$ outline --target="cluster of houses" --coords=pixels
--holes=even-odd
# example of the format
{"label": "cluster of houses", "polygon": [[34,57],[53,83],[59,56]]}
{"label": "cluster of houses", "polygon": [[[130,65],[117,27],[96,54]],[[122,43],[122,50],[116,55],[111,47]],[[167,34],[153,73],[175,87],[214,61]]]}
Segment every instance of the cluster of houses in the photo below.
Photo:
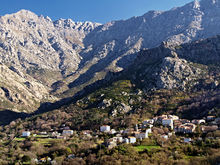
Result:
{"label": "cluster of houses", "polygon": [[[53,138],[62,139],[66,139],[75,133],[74,132],[73,130],[72,130],[68,127],[63,126],[60,131],[62,131],[62,133],[59,133],[56,131],[48,133],[46,132],[40,132],[37,134],[33,134],[34,137],[38,135],[39,136],[42,138]],[[23,131],[22,133],[22,137],[29,137],[31,136],[31,132],[29,131]]]}
{"label": "cluster of houses", "polygon": [[[118,143],[129,143],[131,144],[136,143],[137,139],[140,140],[147,138],[148,138],[149,134],[153,132],[154,128],[155,128],[162,125],[163,126],[169,128],[169,132],[165,133],[167,134],[162,134],[161,137],[162,138],[166,140],[171,136],[174,134],[179,133],[184,135],[185,134],[191,134],[195,132],[197,126],[198,127],[199,125],[199,129],[203,132],[201,133],[206,133],[215,131],[219,129],[220,122],[220,118],[216,118],[215,116],[209,116],[208,115],[206,119],[195,119],[191,121],[185,119],[181,119],[177,116],[173,115],[161,115],[163,116],[158,116],[153,118],[153,119],[144,120],[141,124],[137,124],[135,128],[133,129],[127,129],[119,131],[115,131],[114,129],[111,129],[109,125],[104,125],[100,127],[100,131],[104,133],[113,134],[117,135],[116,136],[106,141],[105,144],[108,148],[112,148],[116,146],[117,146]],[[187,143],[192,141],[192,139],[190,138],[183,138],[183,142]]]}
{"label": "cluster of houses", "polygon": [[[220,118],[216,118],[215,116],[209,116],[205,119],[195,119],[191,121],[185,119],[181,119],[177,116],[173,115],[160,115],[162,116],[157,116],[152,119],[145,120],[140,124],[136,124],[135,128],[130,128],[123,130],[117,131],[113,129],[108,125],[104,125],[100,127],[100,130],[95,133],[96,137],[101,134],[111,134],[112,138],[108,139],[104,144],[109,148],[112,148],[118,145],[116,144],[124,143],[131,144],[136,143],[137,140],[142,140],[149,137],[149,134],[153,133],[155,129],[162,126],[167,127],[169,131],[160,135],[163,139],[167,140],[171,136],[176,133],[185,134],[194,133],[198,126],[202,133],[206,133],[215,131],[219,129],[220,123]],[[44,132],[37,134],[49,138],[66,139],[70,137],[74,134],[74,131],[64,125],[59,131],[63,133],[53,132],[50,133]],[[88,130],[84,130],[80,132],[87,138],[92,138],[94,134],[94,131]],[[29,131],[22,132],[22,137],[27,137],[31,136],[31,132]],[[193,140],[189,138],[184,138],[183,142],[190,142]],[[33,136],[37,136],[34,133]]]}
{"label": "cluster of houses", "polygon": [[220,118],[216,118],[215,116],[207,116],[206,119],[195,119],[191,121],[189,120],[184,119],[180,119],[178,116],[172,115],[161,115],[163,116],[156,117],[152,120],[157,123],[161,123],[163,126],[167,126],[168,127],[176,133],[184,133],[182,134],[189,133],[194,133],[196,129],[197,126],[200,125],[200,128],[203,133],[206,133],[218,130],[220,123]]}

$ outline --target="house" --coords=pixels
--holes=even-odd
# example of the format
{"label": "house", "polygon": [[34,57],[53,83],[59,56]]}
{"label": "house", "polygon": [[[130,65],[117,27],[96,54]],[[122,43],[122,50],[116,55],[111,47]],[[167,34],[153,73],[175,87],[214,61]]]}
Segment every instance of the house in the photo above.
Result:
{"label": "house", "polygon": [[123,137],[117,137],[117,142],[122,143],[123,141]]}
{"label": "house", "polygon": [[82,134],[87,135],[88,134],[92,134],[92,131],[90,130],[84,130],[83,129]]}
{"label": "house", "polygon": [[129,144],[129,140],[130,139],[126,138],[124,139],[124,143]]}
{"label": "house", "polygon": [[122,134],[116,134],[116,137],[122,137]]}
{"label": "house", "polygon": [[41,158],[39,161],[39,163],[42,163],[51,162],[52,159],[49,157],[43,157],[45,158]]}
{"label": "house", "polygon": [[133,128],[130,128],[123,130],[123,134],[133,134],[135,132]]}
{"label": "house", "polygon": [[112,141],[120,143],[124,142],[123,141],[123,137],[116,137],[118,136],[114,137],[113,136]]}
{"label": "house", "polygon": [[39,135],[47,135],[47,132],[43,131],[45,132],[40,132]]}
{"label": "house", "polygon": [[52,132],[51,137],[56,137],[62,135],[56,131],[54,132]]}
{"label": "house", "polygon": [[136,137],[128,137],[129,141],[129,143],[134,144],[132,143],[136,143]]}
{"label": "house", "polygon": [[22,132],[22,137],[29,137],[31,133],[29,131],[26,131]]}
{"label": "house", "polygon": [[73,159],[77,157],[73,154],[69,154],[71,155],[68,155],[67,159]]}
{"label": "house", "polygon": [[194,132],[196,127],[195,124],[191,123],[187,123],[183,124],[179,126],[176,128],[175,127],[175,132],[186,133],[193,133]]}
{"label": "house", "polygon": [[144,120],[142,123],[145,125],[150,124],[154,124],[154,120],[152,119],[146,119],[148,120]]}
{"label": "house", "polygon": [[117,133],[115,129],[111,129],[109,133],[110,134],[116,134]]}
{"label": "house", "polygon": [[203,119],[197,119],[199,120],[195,119],[191,121],[193,122],[191,123],[199,125],[201,124],[205,124],[207,122]]}
{"label": "house", "polygon": [[63,130],[70,130],[70,127],[66,126],[67,127],[63,127]]}
{"label": "house", "polygon": [[135,131],[139,131],[138,124],[136,124],[135,129]]}
{"label": "house", "polygon": [[168,116],[166,115],[163,115],[159,116],[153,119],[157,122],[160,123],[162,123],[163,118],[164,119],[168,119]]}
{"label": "house", "polygon": [[148,138],[148,132],[137,132],[136,134],[135,132],[135,137],[138,139],[142,139],[140,140],[147,138]]}
{"label": "house", "polygon": [[104,125],[100,127],[100,131],[103,132],[109,132],[111,130],[110,127],[111,126],[105,125]]}
{"label": "house", "polygon": [[217,123],[220,122],[220,118],[216,118],[215,120]]}
{"label": "house", "polygon": [[58,136],[55,138],[60,139],[66,140],[66,136]]}
{"label": "house", "polygon": [[190,120],[184,119],[180,119],[179,121],[183,124],[190,123]]}
{"label": "house", "polygon": [[65,136],[69,136],[73,135],[74,131],[73,133],[73,130],[63,130],[62,135]]}
{"label": "house", "polygon": [[175,115],[168,115],[168,119],[177,120],[179,120],[179,117]]}
{"label": "house", "polygon": [[215,119],[217,117],[213,116],[207,116],[207,121],[211,121]]}
{"label": "house", "polygon": [[[168,138],[169,137],[173,136],[173,132],[169,132],[168,134]],[[174,134],[175,134],[175,133],[174,132]]]}
{"label": "house", "polygon": [[168,138],[168,135],[161,135],[161,139],[162,138],[166,140],[168,140],[169,136]]}
{"label": "house", "polygon": [[201,129],[203,133],[213,132],[217,130],[218,128],[218,126],[216,125],[212,125],[214,126],[202,126]]}
{"label": "house", "polygon": [[190,138],[184,138],[183,142],[184,140],[184,143],[189,143],[193,140]]}
{"label": "house", "polygon": [[89,130],[83,130],[82,133],[84,136],[84,138],[88,138],[91,139],[92,138],[92,134],[93,132]]}
{"label": "house", "polygon": [[146,132],[147,134],[152,133],[152,132],[151,128],[147,129],[146,128]]}
{"label": "house", "polygon": [[173,119],[162,119],[162,125],[170,127],[172,130],[173,128]]}

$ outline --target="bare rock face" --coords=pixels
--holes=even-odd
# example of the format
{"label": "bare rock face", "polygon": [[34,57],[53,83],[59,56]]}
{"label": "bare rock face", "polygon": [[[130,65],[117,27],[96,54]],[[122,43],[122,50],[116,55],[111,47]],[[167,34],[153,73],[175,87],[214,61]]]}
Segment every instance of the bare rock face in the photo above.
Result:
{"label": "bare rock face", "polygon": [[60,20],[53,22],[49,17],[39,16],[27,10],[22,10],[14,14],[7,15],[0,17],[0,59],[1,67],[0,78],[1,76],[0,91],[1,100],[0,107],[2,109],[9,109],[21,111],[26,111],[30,112],[36,110],[42,102],[58,100],[56,97],[50,96],[51,86],[69,74],[75,72],[78,68],[78,66],[82,58],[79,54],[79,52],[84,46],[82,42],[84,37],[95,28],[101,24],[88,22],[82,23],[80,22],[76,23],[71,20]]}
{"label": "bare rock face", "polygon": [[158,77],[156,79],[156,87],[160,89],[170,89],[179,88],[185,90],[186,84],[191,81],[196,80],[200,74],[201,70],[198,68],[197,68],[190,66],[190,63],[183,59],[179,59],[178,57],[173,58],[171,57],[166,57],[165,59],[164,57],[159,73],[157,73]]}
{"label": "bare rock face", "polygon": [[128,105],[124,104],[126,103],[121,103],[117,105],[111,112],[111,114],[113,117],[118,115],[119,114],[126,114],[127,113],[131,110],[133,109]]}
{"label": "bare rock face", "polygon": [[49,70],[58,71],[65,75],[73,72],[77,69],[80,62],[81,58],[74,46],[83,46],[82,41],[86,34],[90,32],[94,28],[99,25],[88,22],[84,23],[75,23],[70,20],[61,20],[54,22],[48,17],[38,16],[31,12],[26,10],[22,10],[17,13],[9,15],[6,15],[0,18],[0,62],[7,63],[14,66],[24,69],[31,68],[41,68]]}
{"label": "bare rock face", "polygon": [[170,45],[169,42],[164,42],[158,47],[151,49],[147,49],[142,51],[132,65],[121,74],[124,75],[129,79],[130,79],[141,88],[145,91],[161,89],[168,89],[189,90],[189,91],[193,89],[198,90],[202,88],[210,89],[214,89],[218,87],[219,77],[219,73],[220,52],[219,45],[220,39],[220,35],[206,39],[198,40],[190,43],[186,43],[181,45]]}
{"label": "bare rock face", "polygon": [[49,94],[49,89],[47,88],[42,84],[38,82],[30,76],[29,75],[25,75],[21,76],[6,66],[0,63],[0,109],[11,109],[15,111],[30,112],[31,112],[39,107],[41,102],[44,100],[45,101],[50,101],[52,102],[57,100],[57,98]]}

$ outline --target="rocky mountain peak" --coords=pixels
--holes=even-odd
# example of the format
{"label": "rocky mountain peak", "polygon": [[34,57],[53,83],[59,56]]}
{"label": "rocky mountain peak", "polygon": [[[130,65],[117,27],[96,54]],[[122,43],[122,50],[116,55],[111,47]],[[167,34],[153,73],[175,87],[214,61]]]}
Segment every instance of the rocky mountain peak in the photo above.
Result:
{"label": "rocky mountain peak", "polygon": [[37,15],[34,13],[28,10],[23,9],[19,11],[16,13],[10,15],[13,17],[23,19],[38,19],[38,15]]}
{"label": "rocky mountain peak", "polygon": [[199,7],[200,9],[200,4],[198,0],[194,0],[194,6],[193,7],[198,9]]}
{"label": "rocky mountain peak", "polygon": [[60,19],[56,21],[54,21],[54,26],[58,28],[71,29],[78,30],[76,31],[81,31],[87,33],[91,32],[92,30],[101,25],[102,24],[90,22],[89,21],[83,22],[74,22],[73,20],[69,19]]}

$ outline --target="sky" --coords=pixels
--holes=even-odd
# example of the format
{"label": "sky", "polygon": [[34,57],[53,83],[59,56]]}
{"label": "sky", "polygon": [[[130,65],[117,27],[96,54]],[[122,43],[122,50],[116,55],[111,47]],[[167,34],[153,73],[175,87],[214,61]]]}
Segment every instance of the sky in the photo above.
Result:
{"label": "sky", "polygon": [[150,10],[168,10],[174,7],[182,6],[187,3],[188,3],[194,0],[1,0],[0,11],[0,15],[2,16],[6,14],[14,13],[22,9],[30,10],[38,15],[49,16],[52,20],[56,20],[61,18],[65,19],[69,18],[75,21],[88,21],[102,23],[106,23],[113,20],[118,20],[127,19],[134,16],[140,16],[144,14]]}

